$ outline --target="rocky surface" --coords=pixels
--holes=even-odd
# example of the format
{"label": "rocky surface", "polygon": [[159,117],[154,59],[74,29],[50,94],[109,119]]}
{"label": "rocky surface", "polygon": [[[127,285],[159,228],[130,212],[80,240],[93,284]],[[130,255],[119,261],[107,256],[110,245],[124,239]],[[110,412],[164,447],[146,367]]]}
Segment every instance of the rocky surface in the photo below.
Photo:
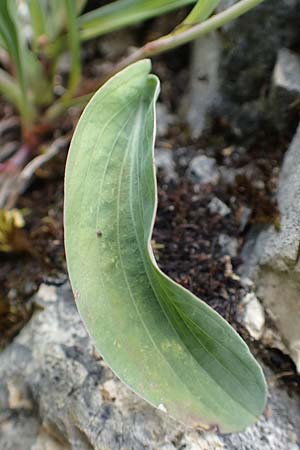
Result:
{"label": "rocky surface", "polygon": [[285,156],[279,180],[278,196],[278,205],[280,213],[280,231],[273,226],[268,228],[261,232],[258,238],[254,235],[253,240],[253,248],[250,252],[248,247],[244,252],[248,261],[247,270],[255,278],[257,285],[257,292],[274,321],[300,372],[300,263],[299,259],[300,227],[300,216],[299,212],[300,196],[300,126]]}
{"label": "rocky surface", "polygon": [[[238,136],[242,136],[245,144],[245,136],[251,141],[251,135],[270,122],[269,115],[270,111],[267,99],[267,89],[271,82],[272,74],[277,59],[278,51],[282,48],[291,48],[299,44],[300,0],[273,0],[264,2],[243,16],[227,25],[223,31],[223,41],[224,45],[220,65],[220,82],[221,100],[216,111],[217,116],[221,112],[228,120],[234,133]],[[231,0],[222,0],[221,9],[235,2]],[[290,124],[286,123],[285,128]]]}
{"label": "rocky surface", "polygon": [[[291,398],[285,389],[274,384],[275,377],[266,369],[269,380],[269,401],[264,415],[257,424],[236,435],[221,436],[186,429],[140,399],[117,379],[96,352],[77,313],[69,285],[58,287],[42,285],[34,300],[35,312],[31,320],[0,356],[0,450],[188,450],[300,450],[300,412],[299,397],[294,394]],[[191,61],[190,84],[186,113],[193,137],[199,137],[216,117],[228,127],[235,138],[241,139],[246,153],[257,133],[263,128],[285,131],[290,125],[288,117],[283,115],[297,107],[299,76],[299,46],[300,0],[269,0],[217,33],[195,42]],[[245,251],[249,271],[256,279],[258,299],[251,291],[240,305],[243,323],[254,339],[266,338],[264,311],[259,300],[263,302],[300,370],[299,254],[300,228],[299,206],[300,202],[300,128],[285,158],[279,185],[278,200],[281,217],[281,230],[269,227],[258,236],[253,233],[254,240],[250,250]],[[217,186],[226,177],[228,184],[233,184],[239,169],[218,166],[217,158],[204,155],[205,149],[191,159],[186,174],[199,190]],[[157,148],[155,161],[167,184],[179,181],[173,154],[168,148]],[[227,230],[217,235],[217,241],[225,256],[238,257],[240,241]],[[163,103],[158,103],[158,137],[164,138],[175,119]],[[208,216],[214,214],[227,217],[234,212],[215,195],[207,206]],[[245,219],[240,218],[241,231],[247,226],[252,210],[243,206]],[[111,50],[113,44],[109,39],[102,44],[101,51],[105,54]],[[220,9],[233,4],[234,0],[223,0]],[[256,165],[252,171],[250,166],[248,179],[255,178]],[[252,289],[252,281],[244,278],[247,289]],[[116,46],[113,57],[119,58],[119,50]],[[123,40],[122,54],[129,44]],[[103,69],[95,65],[95,76]],[[276,346],[284,349],[279,341]],[[195,255],[201,251],[196,247]],[[274,341],[273,333],[269,341]]]}
{"label": "rocky surface", "polygon": [[270,96],[270,107],[274,122],[279,131],[285,129],[286,125],[294,111],[298,107],[300,99],[300,55],[287,49],[283,48],[278,53],[276,64],[273,71],[271,91]]}
{"label": "rocky surface", "polygon": [[129,450],[180,450],[221,450],[295,450],[299,449],[300,410],[298,398],[290,398],[284,390],[270,386],[269,403],[264,415],[256,425],[237,435],[220,436],[186,429],[140,399],[118,380],[95,351],[77,312],[69,285],[58,287],[42,285],[34,300],[36,310],[31,320],[5,351],[0,356],[0,450]]}
{"label": "rocky surface", "polygon": [[[271,89],[274,68],[279,65],[284,68],[284,72],[287,77],[289,92],[291,88],[291,82],[299,77],[294,69],[296,65],[297,53],[291,59],[282,49],[286,52],[293,48],[299,48],[299,42],[300,4],[299,0],[273,0],[264,2],[240,18],[228,24],[219,32],[215,35],[210,35],[194,43],[191,60],[192,68],[186,113],[186,119],[190,127],[191,133],[194,137],[199,137],[210,123],[213,117],[226,121],[231,130],[236,137],[242,137],[244,145],[253,143],[253,135],[263,127],[276,128],[282,131],[288,129],[290,125],[289,120],[284,120],[280,114],[274,114],[273,107],[277,110],[282,102],[278,100],[277,74],[275,80],[276,89]],[[218,7],[219,11],[223,10],[235,3],[237,0],[223,0]],[[284,116],[289,118],[294,111],[286,110]],[[291,101],[291,92],[285,94],[285,103],[288,96]],[[294,103],[293,108],[298,108]]]}

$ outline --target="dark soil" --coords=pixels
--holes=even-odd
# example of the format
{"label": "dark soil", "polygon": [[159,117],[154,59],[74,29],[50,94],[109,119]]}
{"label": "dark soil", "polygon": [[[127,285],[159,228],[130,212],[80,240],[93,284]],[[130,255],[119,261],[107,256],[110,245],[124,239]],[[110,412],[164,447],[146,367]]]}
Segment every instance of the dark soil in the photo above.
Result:
{"label": "dark soil", "polygon": [[65,154],[62,154],[37,174],[37,178],[34,184],[26,194],[20,198],[17,207],[28,212],[25,215],[26,225],[24,232],[25,246],[28,250],[21,253],[0,253],[0,347],[4,346],[22,327],[30,317],[32,310],[32,306],[29,300],[42,282],[57,282],[66,279],[66,268],[64,255],[62,215],[63,205],[63,178],[65,158]]}

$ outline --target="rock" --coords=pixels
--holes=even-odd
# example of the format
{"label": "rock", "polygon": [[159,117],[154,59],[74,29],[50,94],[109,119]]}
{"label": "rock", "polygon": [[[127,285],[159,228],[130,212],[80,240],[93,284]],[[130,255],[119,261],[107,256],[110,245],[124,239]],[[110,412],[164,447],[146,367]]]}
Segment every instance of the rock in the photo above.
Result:
{"label": "rock", "polygon": [[252,337],[257,340],[261,338],[263,334],[265,322],[265,315],[264,310],[261,304],[254,293],[250,291],[244,298],[241,303],[243,310],[242,318],[242,322],[246,328],[250,335]]}
{"label": "rock", "polygon": [[222,201],[218,198],[217,197],[213,197],[213,198],[208,205],[208,210],[209,210],[211,214],[217,214],[223,217],[224,217],[229,214],[230,214],[231,211],[229,207]]}
{"label": "rock", "polygon": [[[247,147],[255,140],[255,135],[260,128],[268,126],[272,127],[273,121],[271,107],[265,93],[269,86],[276,60],[278,51],[284,47],[289,48],[298,48],[300,15],[300,2],[296,0],[273,0],[263,2],[244,15],[226,25],[222,30],[222,49],[219,68],[219,101],[213,108],[213,115],[228,124],[237,136],[243,138],[243,145]],[[237,1],[230,0],[222,0],[219,6],[219,10],[223,10]]]}
{"label": "rock", "polygon": [[279,390],[276,386],[270,387],[268,411],[255,425],[236,435],[222,436],[210,433],[203,433],[185,428],[139,398],[117,379],[96,352],[78,314],[69,285],[57,287],[42,285],[33,300],[38,306],[32,318],[10,345],[0,355],[0,448],[7,450],[99,450],[107,449],[134,450],[182,450],[244,450],[248,449],[263,450],[276,450],[299,449],[300,412],[298,398],[290,398],[283,389]]}
{"label": "rock", "polygon": [[228,255],[232,258],[233,258],[237,256],[238,248],[238,240],[235,238],[223,233],[220,233],[218,237],[218,243],[221,248],[222,254],[227,255]]}
{"label": "rock", "polygon": [[232,186],[235,184],[236,176],[236,169],[229,167],[223,166],[219,166],[219,171],[221,180],[225,183],[230,186]]}
{"label": "rock", "polygon": [[169,150],[161,148],[156,148],[155,151],[155,163],[157,168],[162,170],[164,175],[164,178],[166,182],[170,182],[171,181],[176,182],[178,178],[178,176],[175,169],[175,164],[173,156],[172,150]]}
{"label": "rock", "polygon": [[271,315],[300,372],[300,270],[299,253],[300,231],[300,212],[299,208],[300,200],[300,126],[285,156],[280,176],[277,197],[280,214],[280,232],[272,226],[262,231],[254,242],[252,238],[252,251],[250,255],[251,243],[249,242],[246,259],[246,272],[255,279],[257,286],[257,294]]}
{"label": "rock", "polygon": [[274,70],[272,80],[272,84],[270,98],[270,107],[275,124],[279,130],[283,130],[287,125],[290,116],[293,111],[293,105],[299,104],[300,96],[300,56],[297,54],[287,49],[282,49],[278,52],[277,61]]}
{"label": "rock", "polygon": [[[234,21],[230,22],[224,29],[226,36],[230,41],[222,56],[221,66],[222,78],[222,85],[224,92],[241,101],[247,101],[256,99],[260,97],[259,88],[272,73],[276,60],[278,51],[283,47],[290,47],[297,41],[300,15],[300,4],[298,0],[272,0],[272,2],[264,2]],[[231,0],[223,0],[218,9],[224,9],[236,2]],[[258,17],[261,25],[257,27]]]}
{"label": "rock", "polygon": [[239,227],[240,231],[244,231],[244,230],[248,223],[250,219],[252,213],[252,209],[249,208],[249,207],[242,205],[239,211],[238,219],[239,223]]}
{"label": "rock", "polygon": [[299,97],[300,91],[300,56],[297,54],[287,49],[281,49],[278,53],[277,61],[274,69],[273,76],[273,88],[278,89],[276,88],[283,89],[287,93],[297,94]]}
{"label": "rock", "polygon": [[198,39],[193,43],[191,60],[191,64],[189,90],[183,104],[183,110],[193,138],[199,138],[207,125],[208,115],[212,107],[216,103],[218,96],[218,88],[219,84],[218,75],[220,52],[221,48],[219,38],[217,33],[211,33]]}
{"label": "rock", "polygon": [[192,159],[189,165],[187,172],[189,178],[193,181],[201,185],[212,183],[210,184],[217,184],[219,178],[219,174],[215,158],[211,158],[204,155],[200,155]]}
{"label": "rock", "polygon": [[157,137],[164,137],[166,136],[168,132],[169,126],[173,124],[175,120],[175,118],[168,110],[165,104],[160,102],[159,101],[156,105],[156,122],[157,130],[156,128]]}

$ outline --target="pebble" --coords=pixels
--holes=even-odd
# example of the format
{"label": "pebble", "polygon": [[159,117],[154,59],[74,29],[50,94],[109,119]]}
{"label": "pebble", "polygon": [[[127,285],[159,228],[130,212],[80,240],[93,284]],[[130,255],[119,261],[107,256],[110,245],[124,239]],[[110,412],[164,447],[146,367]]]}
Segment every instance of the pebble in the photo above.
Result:
{"label": "pebble", "polygon": [[220,233],[218,237],[218,244],[220,245],[223,254],[228,255],[233,258],[237,256],[238,248],[238,240],[235,238],[223,233]]}
{"label": "pebble", "polygon": [[202,185],[208,184],[212,184],[214,185],[218,183],[219,179],[219,173],[215,159],[204,155],[199,155],[191,160],[187,172],[188,176],[192,181]]}
{"label": "pebble", "polygon": [[215,197],[210,201],[209,205],[208,203],[208,208],[211,214],[217,214],[223,217],[227,216],[231,211],[229,207],[222,201],[219,198]]}
{"label": "pebble", "polygon": [[160,148],[156,148],[155,151],[155,163],[157,168],[162,170],[164,174],[164,178],[166,182],[170,182],[171,181],[176,182],[178,178],[178,176],[175,169],[175,164],[172,151]]}
{"label": "pebble", "polygon": [[249,333],[254,339],[258,340],[262,337],[265,323],[265,315],[264,310],[261,304],[254,293],[250,292],[244,297],[242,301],[243,311],[243,316],[242,320],[244,325]]}

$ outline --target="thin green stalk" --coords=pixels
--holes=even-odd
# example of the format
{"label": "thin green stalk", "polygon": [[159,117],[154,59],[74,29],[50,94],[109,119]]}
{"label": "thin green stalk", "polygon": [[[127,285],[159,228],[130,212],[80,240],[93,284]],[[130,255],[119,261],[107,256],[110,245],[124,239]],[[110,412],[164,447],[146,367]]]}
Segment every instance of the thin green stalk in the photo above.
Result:
{"label": "thin green stalk", "polygon": [[24,97],[19,85],[14,78],[9,75],[6,71],[0,68],[0,93],[10,102],[18,109],[23,121],[26,117],[26,123],[31,121],[34,116],[34,111],[30,109],[29,105],[24,102]]}
{"label": "thin green stalk", "polygon": [[18,27],[20,26],[17,15],[15,2],[6,0],[1,1],[0,16],[0,32],[1,40],[4,44],[7,51],[13,64],[18,81],[21,94],[21,99],[18,106],[22,117],[22,122],[26,127],[30,123],[32,110],[28,96],[28,90],[26,74],[26,64],[24,52],[24,43],[19,35]]}
{"label": "thin green stalk", "polygon": [[55,103],[48,108],[44,115],[43,120],[46,123],[52,123],[56,121],[60,117],[71,107],[75,107],[84,108],[94,93],[90,93],[82,96],[62,100],[62,98],[58,99]]}
{"label": "thin green stalk", "polygon": [[31,22],[31,23],[34,33],[35,46],[37,47],[38,45],[38,39],[43,35],[47,35],[46,30],[44,9],[40,0],[29,0],[29,4],[28,2],[30,12]]}
{"label": "thin green stalk", "polygon": [[[240,0],[240,1],[221,13],[215,15],[206,21],[183,30],[179,33],[175,31],[161,38],[146,44],[116,65],[112,71],[105,76],[94,85],[90,92],[85,92],[86,95],[73,99],[76,103],[82,105],[89,100],[91,95],[110,78],[128,65],[133,63],[141,59],[151,57],[162,53],[187,43],[212,31],[217,29],[247,12],[265,0]],[[54,120],[64,113],[68,107],[69,103],[59,101],[47,111],[45,116]]]}
{"label": "thin green stalk", "polygon": [[65,0],[66,16],[67,27],[68,33],[68,38],[69,46],[71,57],[71,65],[70,74],[67,92],[64,97],[70,99],[75,92],[79,82],[81,75],[80,47],[80,43],[77,22],[76,11],[73,0]]}
{"label": "thin green stalk", "polygon": [[128,65],[141,59],[154,56],[170,50],[185,44],[210,32],[219,28],[242,15],[264,1],[265,0],[241,0],[236,4],[235,4],[226,10],[201,23],[184,30],[180,33],[173,32],[154,41],[149,42],[125,59],[119,64],[114,72],[115,73]]}

